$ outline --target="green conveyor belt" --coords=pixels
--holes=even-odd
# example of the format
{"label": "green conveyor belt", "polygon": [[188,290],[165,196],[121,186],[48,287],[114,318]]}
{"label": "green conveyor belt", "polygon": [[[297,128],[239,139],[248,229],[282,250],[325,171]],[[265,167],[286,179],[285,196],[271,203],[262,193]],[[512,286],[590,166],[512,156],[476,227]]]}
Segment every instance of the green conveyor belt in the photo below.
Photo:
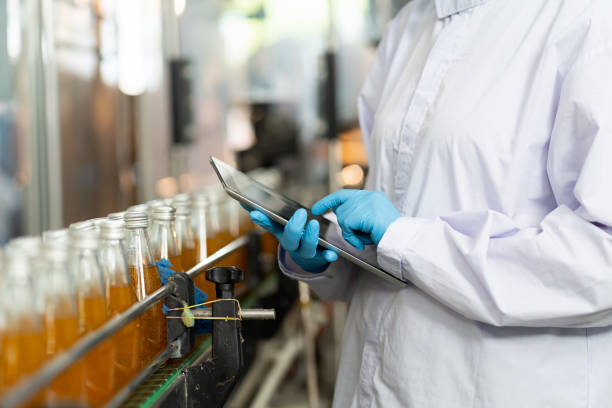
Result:
{"label": "green conveyor belt", "polygon": [[[146,380],[121,406],[124,408],[147,408],[152,406],[174,383],[181,373],[182,369],[192,364],[211,346],[212,338],[209,334],[196,337],[196,345],[191,353],[186,358],[169,360],[165,366],[159,369]],[[249,308],[262,296],[266,294],[276,286],[278,277],[276,273],[270,273],[252,293],[241,302],[241,308]]]}

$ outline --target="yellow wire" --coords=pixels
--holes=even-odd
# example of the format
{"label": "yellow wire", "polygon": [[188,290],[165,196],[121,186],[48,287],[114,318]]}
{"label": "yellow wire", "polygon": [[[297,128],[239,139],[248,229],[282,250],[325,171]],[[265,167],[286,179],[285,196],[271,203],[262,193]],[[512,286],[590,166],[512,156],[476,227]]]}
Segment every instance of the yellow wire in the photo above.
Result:
{"label": "yellow wire", "polygon": [[[188,306],[184,307],[168,309],[170,311],[175,311],[189,309],[194,308],[200,306],[204,306],[223,301],[232,301],[237,304],[238,312],[238,317],[235,318],[231,317],[197,317],[193,316],[192,318],[196,319],[211,320],[242,320],[242,312],[240,303],[238,299],[230,298],[232,299],[218,299],[201,303]],[[180,316],[165,316],[168,318],[183,318]]]}
{"label": "yellow wire", "polygon": [[[189,318],[196,320],[242,320],[241,318],[233,317],[206,317],[202,317],[190,316]],[[178,319],[183,319],[183,317],[181,316],[166,316],[167,319],[173,319],[171,318]]]}

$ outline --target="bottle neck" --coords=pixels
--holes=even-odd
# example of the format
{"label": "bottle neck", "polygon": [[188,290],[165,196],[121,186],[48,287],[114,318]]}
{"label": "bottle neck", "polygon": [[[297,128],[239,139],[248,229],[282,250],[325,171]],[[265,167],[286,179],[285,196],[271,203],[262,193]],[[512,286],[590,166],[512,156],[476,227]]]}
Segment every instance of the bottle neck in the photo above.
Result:
{"label": "bottle neck", "polygon": [[174,225],[174,221],[159,220],[155,219],[151,236],[152,251],[155,262],[163,259],[170,260],[179,256],[180,254],[178,247],[176,232]]}
{"label": "bottle neck", "polygon": [[126,246],[126,255],[128,264],[130,268],[134,267],[139,269],[145,266],[153,265],[153,258],[148,234],[145,228],[134,228],[132,229],[127,229]]}
{"label": "bottle neck", "polygon": [[92,249],[76,249],[73,253],[69,268],[72,276],[76,283],[77,296],[84,298],[104,296],[105,290],[104,280],[97,257],[96,251]]}
{"label": "bottle neck", "polygon": [[103,239],[101,242],[99,253],[100,264],[106,283],[108,287],[117,287],[129,285],[130,281],[125,248],[121,239]]}

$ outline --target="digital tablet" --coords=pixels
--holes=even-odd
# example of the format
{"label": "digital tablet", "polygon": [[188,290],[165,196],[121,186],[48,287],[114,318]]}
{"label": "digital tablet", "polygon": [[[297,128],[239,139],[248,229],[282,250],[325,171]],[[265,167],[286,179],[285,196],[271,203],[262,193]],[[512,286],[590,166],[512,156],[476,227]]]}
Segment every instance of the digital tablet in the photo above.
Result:
{"label": "digital tablet", "polygon": [[211,156],[210,161],[225,190],[228,195],[250,207],[261,211],[273,220],[283,225],[287,223],[296,210],[303,208],[308,212],[308,218],[317,220],[320,224],[319,245],[335,251],[338,255],[364,269],[397,286],[404,286],[408,284],[378,267],[376,260],[376,251],[371,248],[360,251],[353,247],[342,238],[340,227],[326,218],[312,214],[310,209],[262,184],[217,158]]}

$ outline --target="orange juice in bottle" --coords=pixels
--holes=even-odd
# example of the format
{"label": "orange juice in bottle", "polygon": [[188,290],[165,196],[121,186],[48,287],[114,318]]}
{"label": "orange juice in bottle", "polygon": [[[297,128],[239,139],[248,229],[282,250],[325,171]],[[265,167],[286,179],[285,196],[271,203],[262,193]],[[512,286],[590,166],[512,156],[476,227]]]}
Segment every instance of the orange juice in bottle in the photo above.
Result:
{"label": "orange juice in bottle", "polygon": [[[76,282],[77,305],[79,320],[79,330],[82,335],[98,329],[108,320],[109,316],[105,296],[104,278],[97,260],[97,251],[99,244],[99,233],[93,229],[82,229],[70,231],[70,244],[69,269]],[[85,395],[88,404],[95,407],[101,406],[110,400],[114,391],[114,369],[113,365],[114,357],[112,343],[107,340],[88,353],[83,360],[84,367]]]}
{"label": "orange juice in bottle", "polygon": [[[5,263],[0,284],[0,300],[2,335],[2,351],[0,355],[0,378],[2,382],[0,389],[5,390],[13,386],[35,372],[45,359],[45,341],[41,311],[39,305],[36,301],[42,286],[34,284],[32,264],[36,253],[20,246],[9,244],[5,257]],[[34,406],[43,402],[41,394],[30,401]]]}
{"label": "orange juice in bottle", "polygon": [[[42,263],[39,268],[45,275],[44,315],[46,346],[46,357],[50,358],[70,348],[79,338],[79,330],[74,288],[67,267],[67,231],[52,231],[43,235]],[[49,405],[77,405],[83,402],[84,390],[82,379],[84,374],[84,367],[81,361],[78,361],[52,381],[45,391],[45,403]]]}
{"label": "orange juice in bottle", "polygon": [[[125,311],[137,301],[135,288],[130,283],[130,278],[124,244],[126,235],[124,222],[120,220],[108,220],[100,224],[100,234],[101,242],[98,255],[105,281],[106,299],[110,316],[114,316]],[[122,388],[139,372],[141,362],[139,342],[140,341],[138,321],[134,320],[127,325],[114,335],[111,340],[114,352],[114,383],[116,391]]]}
{"label": "orange juice in bottle", "polygon": [[[154,261],[147,232],[148,224],[148,215],[144,212],[128,211],[125,216],[127,234],[126,245],[127,257],[130,275],[130,280],[139,301],[155,291],[161,287],[161,282]],[[141,361],[141,367],[145,366],[167,346],[166,331],[166,320],[162,310],[161,301],[146,311],[139,319],[141,341],[139,342]]]}
{"label": "orange juice in bottle", "polygon": [[175,228],[177,239],[178,250],[181,255],[181,263],[185,271],[187,271],[197,264],[196,255],[196,248],[193,231],[190,224],[191,204],[190,197],[186,194],[177,194],[173,199],[173,204],[176,210]]}

